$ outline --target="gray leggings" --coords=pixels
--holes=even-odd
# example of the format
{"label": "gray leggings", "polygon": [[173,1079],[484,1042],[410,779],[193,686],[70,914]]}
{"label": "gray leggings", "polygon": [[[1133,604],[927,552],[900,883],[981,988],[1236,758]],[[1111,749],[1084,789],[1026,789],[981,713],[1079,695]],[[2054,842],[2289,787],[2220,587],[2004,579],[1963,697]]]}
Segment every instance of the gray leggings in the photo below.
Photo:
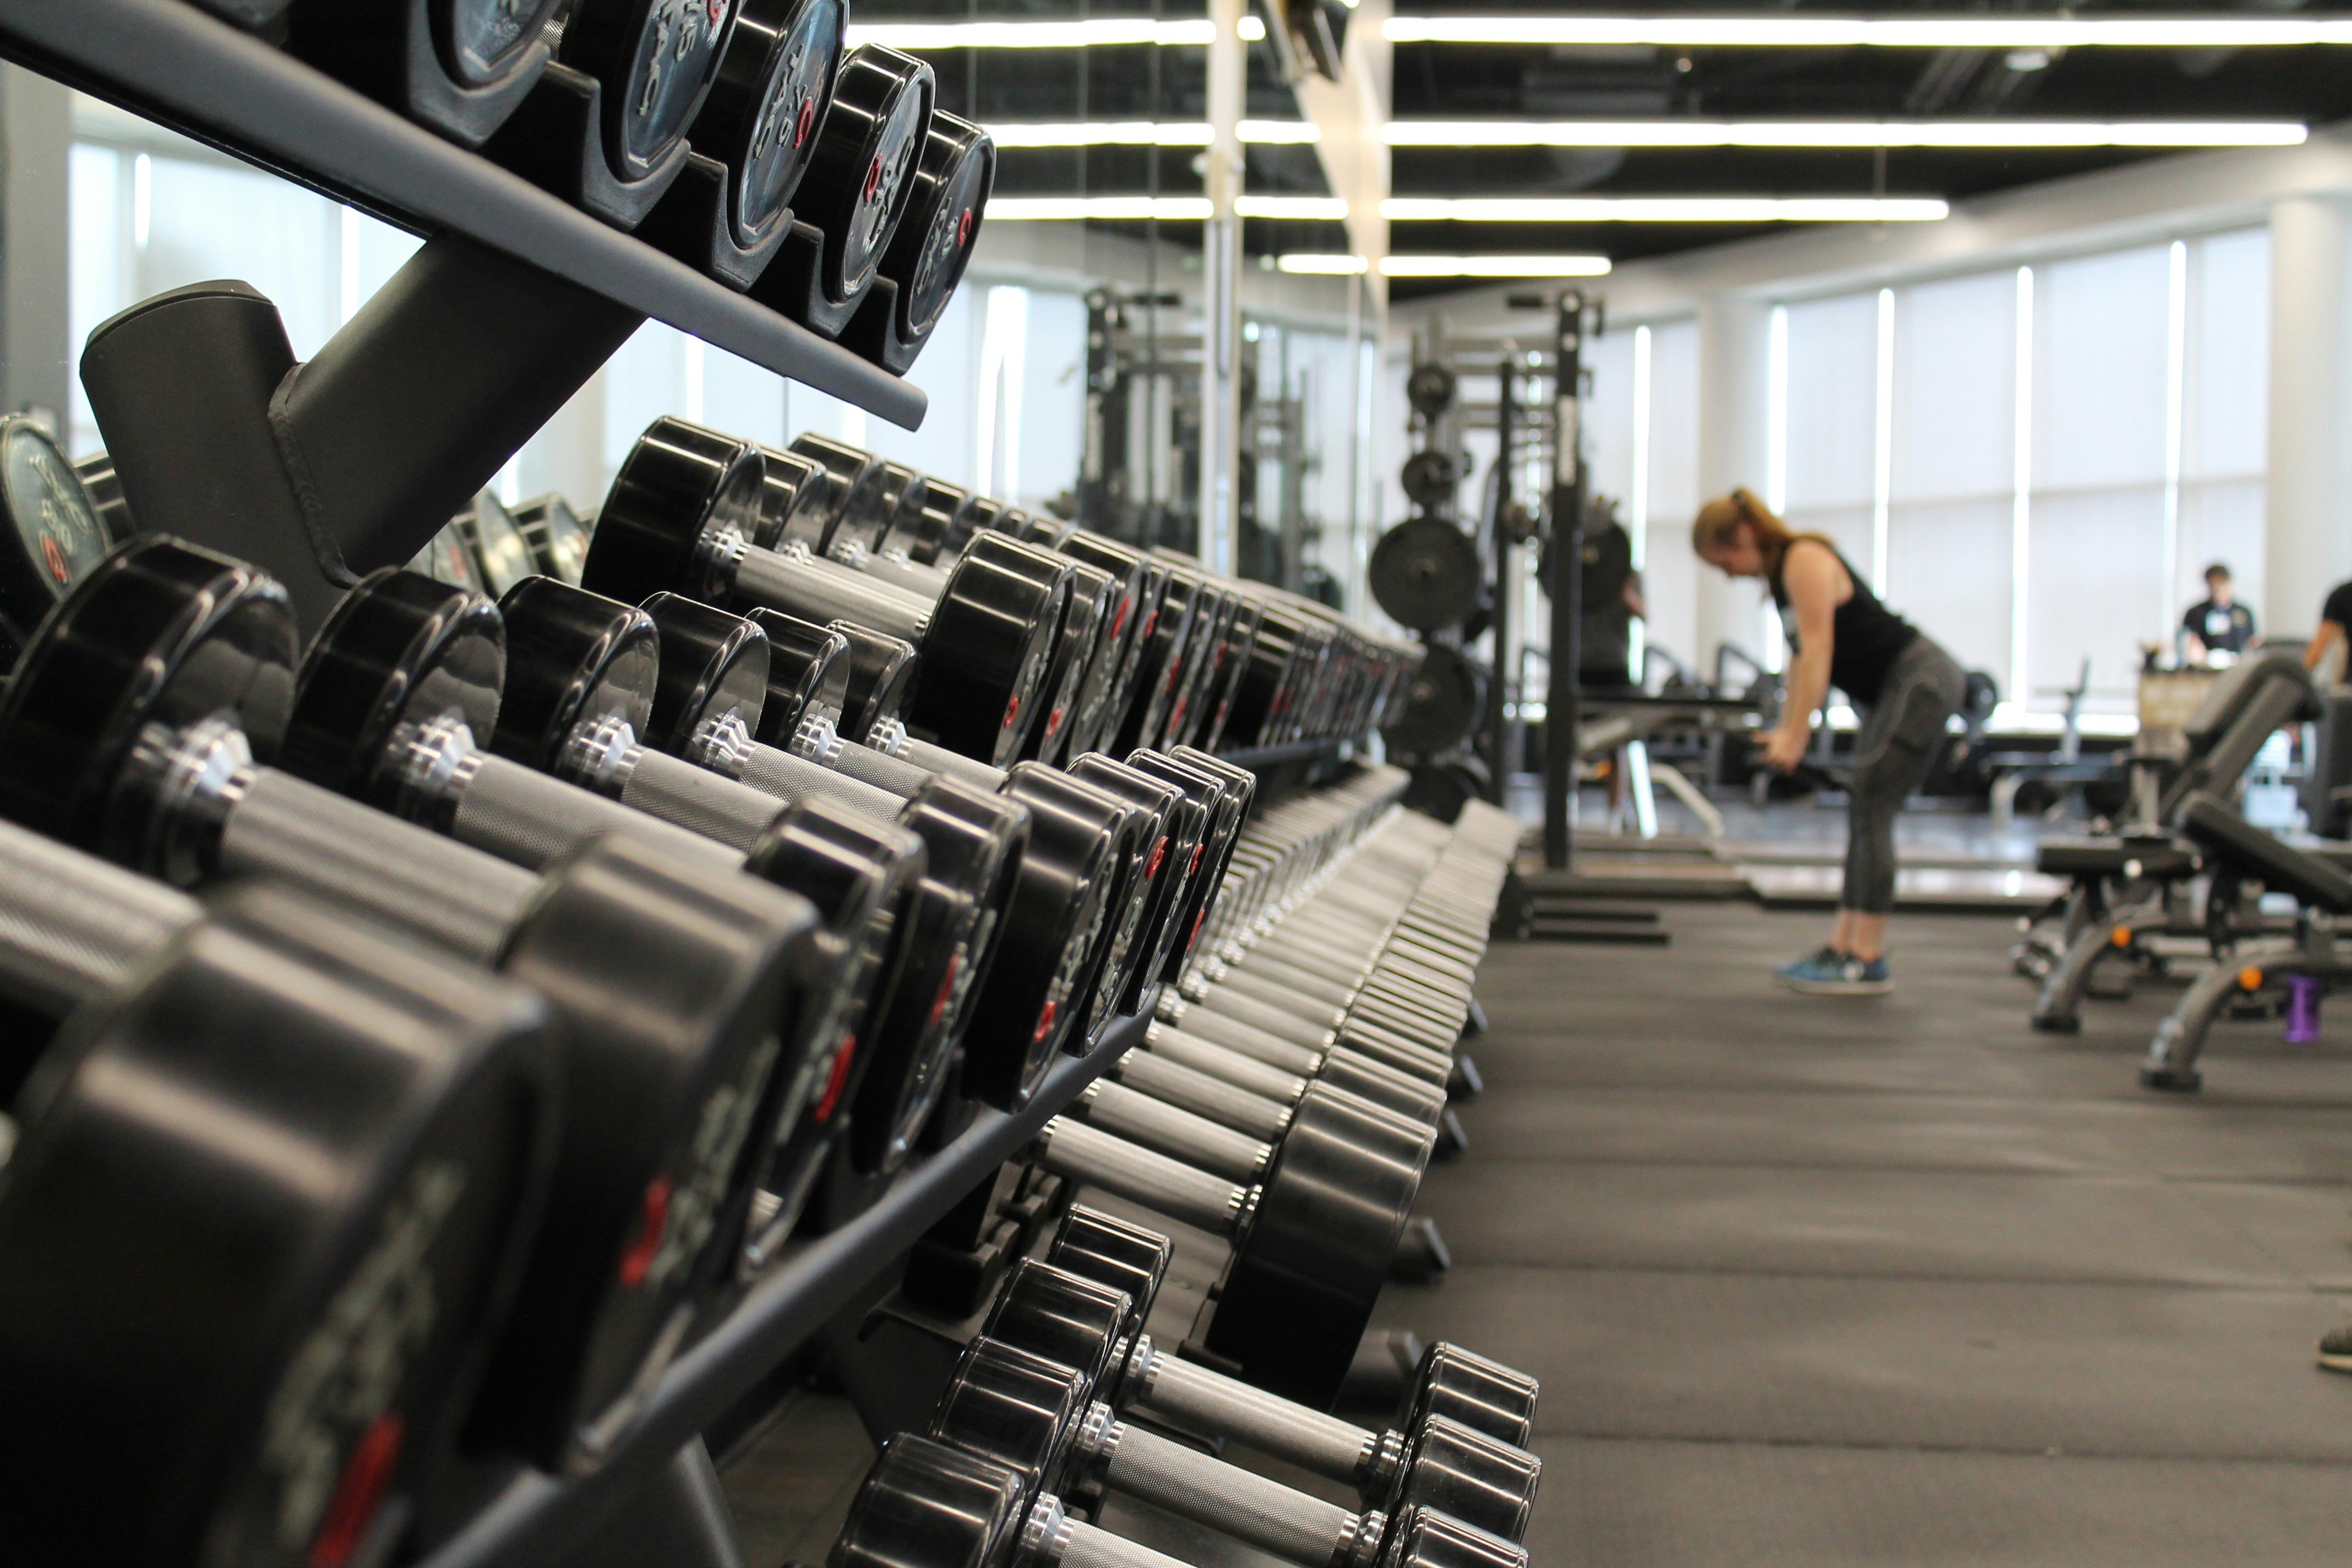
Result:
{"label": "gray leggings", "polygon": [[1939,749],[1948,718],[1958,709],[1965,693],[1965,674],[1949,654],[1923,633],[1896,657],[1886,676],[1877,702],[1866,709],[1858,737],[1849,794],[1849,833],[1841,903],[1843,908],[1879,915],[1894,907],[1896,864],[1894,832],[1897,813],[1924,780]]}

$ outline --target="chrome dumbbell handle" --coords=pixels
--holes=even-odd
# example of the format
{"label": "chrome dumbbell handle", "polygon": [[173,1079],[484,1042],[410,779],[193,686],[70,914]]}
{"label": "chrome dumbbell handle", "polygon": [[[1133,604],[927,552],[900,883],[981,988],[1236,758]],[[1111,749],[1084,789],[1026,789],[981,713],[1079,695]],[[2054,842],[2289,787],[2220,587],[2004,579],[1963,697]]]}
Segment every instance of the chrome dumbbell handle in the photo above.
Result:
{"label": "chrome dumbbell handle", "polygon": [[870,748],[915,765],[929,773],[944,775],[992,793],[1002,791],[1009,775],[1002,769],[911,736],[896,719],[886,719],[875,726],[865,742]]}
{"label": "chrome dumbbell handle", "polygon": [[734,564],[730,586],[740,599],[789,612],[820,624],[841,618],[920,646],[931,620],[932,605],[887,584],[808,554],[802,546],[778,551],[745,548]]}
{"label": "chrome dumbbell handle", "polygon": [[1070,1517],[1059,1500],[1049,1495],[1037,1498],[1020,1526],[1021,1568],[1191,1568],[1188,1564],[1141,1544]]}
{"label": "chrome dumbbell handle", "polygon": [[[1150,1049],[1131,1051],[1114,1069],[1118,1080],[1167,1103],[1218,1121],[1259,1140],[1279,1138],[1290,1121],[1289,1103],[1297,1094],[1277,1100]],[[1268,1071],[1268,1076],[1304,1088],[1305,1080]]]}
{"label": "chrome dumbbell handle", "polygon": [[0,833],[0,995],[48,1017],[61,1017],[89,997],[116,991],[140,959],[203,917],[198,901],[159,881],[109,864],[34,833],[13,829]]}
{"label": "chrome dumbbell handle", "polygon": [[1105,1407],[1095,1407],[1079,1439],[1108,1489],[1132,1496],[1291,1562],[1320,1568],[1368,1568],[1377,1559],[1381,1521],[1378,1516],[1361,1515],[1222,1461],[1157,1435],[1110,1419]]}
{"label": "chrome dumbbell handle", "polygon": [[451,838],[532,871],[602,836],[619,833],[661,846],[667,853],[738,863],[749,839],[732,845],[666,820],[624,799],[612,799],[554,776],[497,756],[482,756],[457,798],[447,824]]}
{"label": "chrome dumbbell handle", "polygon": [[1091,1124],[1235,1182],[1254,1182],[1263,1175],[1272,1159],[1269,1144],[1120,1082],[1098,1079],[1083,1092],[1077,1104]]}
{"label": "chrome dumbbell handle", "polygon": [[1156,1350],[1147,1337],[1139,1337],[1130,1352],[1122,1387],[1130,1405],[1184,1426],[1222,1434],[1319,1475],[1359,1481],[1376,1468],[1382,1445],[1381,1435]]}
{"label": "chrome dumbbell handle", "polygon": [[829,800],[876,819],[895,822],[906,806],[904,798],[860,781],[847,773],[824,767],[780,748],[754,743],[742,754],[740,782],[774,797],[794,801],[811,797]]}
{"label": "chrome dumbbell handle", "polygon": [[1053,1119],[1040,1133],[1034,1149],[1037,1162],[1055,1173],[1105,1190],[1186,1223],[1219,1235],[1233,1235],[1246,1220],[1254,1206],[1255,1192],[1065,1116]]}

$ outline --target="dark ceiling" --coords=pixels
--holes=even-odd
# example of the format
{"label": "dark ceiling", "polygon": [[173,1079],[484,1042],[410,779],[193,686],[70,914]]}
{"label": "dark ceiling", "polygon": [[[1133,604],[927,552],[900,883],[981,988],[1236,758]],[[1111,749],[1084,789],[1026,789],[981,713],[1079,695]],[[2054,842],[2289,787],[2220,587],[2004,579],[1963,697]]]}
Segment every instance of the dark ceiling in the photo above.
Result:
{"label": "dark ceiling", "polygon": [[[2318,123],[2352,115],[2352,56],[2327,47],[2227,50],[2077,48],[2039,65],[1994,50],[1571,47],[1402,44],[1394,48],[1395,115],[1400,119],[1664,117],[1780,118],[2286,119]],[[2011,150],[1397,149],[1393,159],[1396,195],[1937,195],[1957,199],[2166,154],[2125,149]],[[1134,47],[1032,51],[959,50],[936,53],[944,108],[989,121],[1203,120],[1204,50]],[[1623,261],[1719,243],[1778,226],[1401,224],[1391,238],[1396,251],[1460,253],[1598,252]],[[1002,194],[1192,194],[1201,189],[1192,149],[1007,150],[997,184]],[[858,20],[1060,18],[1156,14],[1130,4],[1095,7],[1065,0],[973,0],[973,5],[860,5]],[[2054,15],[2055,5],[1791,4],[1706,9],[1741,15]],[[1253,147],[1248,153],[1251,191],[1314,193],[1327,189],[1310,147]],[[1251,221],[1245,241],[1253,253],[1345,248],[1339,226]],[[1264,44],[1252,47],[1249,115],[1296,119],[1296,103]],[[1480,0],[1407,0],[1408,13],[1559,15],[1567,7]],[[2300,9],[2294,0],[2194,7],[2195,15],[2276,15]],[[2182,15],[2178,5],[2085,5],[2067,8],[2072,15]],[[1601,4],[1595,15],[1690,14],[1699,7]],[[1170,225],[1165,237],[1189,244],[1198,226]],[[1199,16],[1198,5],[1168,4],[1158,16]],[[1459,286],[1408,282],[1400,293]]]}

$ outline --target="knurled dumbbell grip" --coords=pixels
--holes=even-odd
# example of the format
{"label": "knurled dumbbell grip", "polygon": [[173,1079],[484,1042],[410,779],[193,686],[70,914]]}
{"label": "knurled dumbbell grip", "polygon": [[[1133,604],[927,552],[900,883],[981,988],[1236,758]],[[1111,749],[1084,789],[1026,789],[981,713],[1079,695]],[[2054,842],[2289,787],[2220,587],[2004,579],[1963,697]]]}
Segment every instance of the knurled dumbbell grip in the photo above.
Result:
{"label": "knurled dumbbell grip", "polygon": [[1102,1466],[1103,1479],[1109,1489],[1141,1500],[1290,1561],[1320,1568],[1334,1562],[1358,1525],[1356,1516],[1347,1510],[1131,1426],[1121,1425]]}
{"label": "knurled dumbbell grip", "polygon": [[823,799],[880,821],[896,822],[907,805],[903,798],[776,747],[757,743],[748,750],[740,777],[743,785],[776,799],[796,803],[804,799]]}
{"label": "knurled dumbbell grip", "polygon": [[61,1016],[89,997],[111,993],[142,958],[203,916],[197,901],[162,882],[96,859],[40,835],[11,827],[0,831],[0,887],[7,896],[0,907],[0,995],[51,1018]]}
{"label": "knurled dumbbell grip", "polygon": [[897,754],[903,760],[927,771],[950,777],[992,793],[1001,791],[1006,781],[1006,773],[987,763],[928,742],[910,737],[903,741]]}
{"label": "knurled dumbbell grip", "polygon": [[620,796],[623,805],[727,846],[740,854],[748,852],[784,807],[773,795],[677,757],[641,750],[631,767]]}
{"label": "knurled dumbbell grip", "polygon": [[1268,1161],[1269,1151],[1265,1143],[1119,1082],[1101,1079],[1090,1086],[1083,1100],[1087,1120],[1093,1124],[1234,1181],[1254,1181]]}
{"label": "knurled dumbbell grip", "polygon": [[1315,1474],[1353,1484],[1377,1438],[1364,1428],[1173,1356],[1154,1352],[1139,1390],[1129,1398],[1130,1405],[1163,1416],[1175,1424],[1237,1439],[1266,1454],[1290,1461]]}
{"label": "knurled dumbbell grip", "polygon": [[1292,1065],[1252,1056],[1157,1021],[1147,1031],[1146,1047],[1149,1051],[1206,1076],[1231,1083],[1244,1091],[1288,1105],[1299,1098],[1308,1079],[1322,1068],[1323,1055],[1300,1047],[1287,1060]]}
{"label": "knurled dumbbell grip", "polygon": [[449,828],[451,837],[511,864],[537,870],[607,834],[621,833],[682,856],[740,865],[742,852],[624,804],[502,757],[484,757],[460,796]]}
{"label": "knurled dumbbell grip", "polygon": [[541,880],[535,874],[292,776],[258,769],[221,833],[218,872],[265,877],[341,905],[363,910],[484,965],[498,963],[510,931],[534,897]]}
{"label": "knurled dumbbell grip", "polygon": [[1246,1192],[1229,1182],[1066,1117],[1056,1117],[1039,1133],[1037,1161],[1055,1173],[1095,1186],[1220,1236],[1230,1233],[1247,1199]]}
{"label": "knurled dumbbell grip", "polygon": [[931,605],[890,585],[828,562],[795,559],[776,551],[747,549],[735,572],[734,595],[740,600],[793,614],[820,625],[840,618],[919,645],[930,621]]}
{"label": "knurled dumbbell grip", "polygon": [[870,747],[844,741],[827,765],[831,770],[902,799],[909,797],[934,780],[935,772]]}
{"label": "knurled dumbbell grip", "polygon": [[1279,1136],[1288,1123],[1286,1104],[1213,1077],[1154,1050],[1129,1052],[1116,1069],[1120,1080],[1162,1101],[1211,1119],[1263,1141]]}
{"label": "knurled dumbbell grip", "polygon": [[1133,1541],[1076,1520],[1065,1520],[1045,1561],[1045,1568],[1191,1568],[1188,1564]]}
{"label": "knurled dumbbell grip", "polygon": [[1221,987],[1212,987],[1196,1005],[1202,1009],[1294,1044],[1318,1047],[1329,1043],[1332,1024],[1313,1021],[1291,1011]]}

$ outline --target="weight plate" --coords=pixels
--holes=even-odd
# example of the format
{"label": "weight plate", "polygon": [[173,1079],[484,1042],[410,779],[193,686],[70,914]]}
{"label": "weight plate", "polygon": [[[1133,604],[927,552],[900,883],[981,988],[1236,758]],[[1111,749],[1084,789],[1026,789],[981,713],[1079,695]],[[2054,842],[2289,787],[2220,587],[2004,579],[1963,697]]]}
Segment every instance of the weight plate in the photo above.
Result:
{"label": "weight plate", "polygon": [[467,87],[488,87],[502,79],[531,47],[563,0],[438,0],[427,9],[435,38],[445,67],[456,80]]}
{"label": "weight plate", "polygon": [[887,1437],[860,1487],[827,1559],[828,1568],[990,1568],[1019,1559],[1018,1533],[1029,1487],[1022,1472],[988,1458],[908,1432]]}
{"label": "weight plate", "polygon": [[113,542],[82,479],[47,432],[26,416],[0,417],[0,504],[5,504],[9,524],[7,550],[0,553],[0,636],[18,648],[30,641],[43,618],[107,553]]}
{"label": "weight plate", "polygon": [[110,455],[101,450],[72,464],[107,538],[113,543],[124,542],[138,531]]}
{"label": "weight plate", "polygon": [[736,0],[575,0],[565,26],[561,47],[562,61],[598,78],[602,83],[606,154],[615,175],[625,183],[645,179],[661,165],[698,114],[720,61],[725,36],[733,19]]}
{"label": "weight plate", "polygon": [[1207,601],[1202,592],[1207,581],[1180,557],[1162,557],[1166,575],[1159,612],[1139,634],[1145,639],[1130,689],[1128,709],[1118,725],[1116,749],[1122,751],[1156,742],[1164,732],[1170,706],[1174,700],[1193,636],[1196,613]]}
{"label": "weight plate", "polygon": [[1158,815],[1161,829],[1146,854],[1147,899],[1135,901],[1136,952],[1125,982],[1114,994],[1107,986],[1097,989],[1093,1020],[1097,1026],[1114,1014],[1134,1015],[1141,1011],[1148,993],[1157,984],[1179,931],[1179,919],[1200,868],[1203,837],[1209,822],[1209,811],[1183,789],[1149,773],[1092,753],[1071,763],[1072,775]]}
{"label": "weight plate", "polygon": [[1059,1492],[1088,1401],[1089,1386],[1081,1373],[982,1335],[971,1341],[960,1353],[931,1417],[928,1434],[940,1441],[1007,1466],[1022,1474],[1030,1491]]}
{"label": "weight plate", "polygon": [[1402,752],[1429,757],[1449,751],[1472,734],[1484,713],[1487,672],[1449,644],[1432,644],[1426,650],[1420,668],[1407,687],[1403,708],[1383,732],[1390,745]]}
{"label": "weight plate", "polygon": [[539,571],[575,585],[580,580],[590,542],[589,531],[561,495],[550,493],[513,508],[513,520],[528,543]]}
{"label": "weight plate", "polygon": [[[1260,643],[1269,613],[1268,607],[1253,600],[1244,600],[1213,671],[1199,731],[1199,743],[1203,750],[1213,751],[1220,746],[1234,711],[1236,697],[1248,672],[1260,658]],[[1286,670],[1288,656],[1283,656]]]}
{"label": "weight plate", "polygon": [[490,491],[479,492],[467,510],[459,514],[453,524],[470,549],[479,567],[481,582],[489,597],[499,597],[526,577],[539,574],[541,569],[530,543],[510,512]]}
{"label": "weight plate", "polygon": [[1433,1342],[1426,1347],[1396,1424],[1402,1430],[1415,1431],[1433,1415],[1442,1415],[1524,1449],[1531,1439],[1539,1385],[1532,1377],[1446,1342]]}
{"label": "weight plate", "polygon": [[908,641],[845,621],[835,621],[825,628],[844,637],[850,647],[843,695],[841,732],[862,742],[877,724],[903,715],[921,667],[916,648]]}
{"label": "weight plate", "polygon": [[75,1012],[18,1106],[25,1126],[0,1187],[0,1384],[9,1390],[0,1455],[9,1479],[11,1558],[24,1563],[331,1568],[384,1557],[449,1451],[454,1401],[502,1312],[543,1191],[557,1118],[557,1044],[537,997],[478,970],[384,938],[273,889],[237,892],[140,967],[131,987]]}
{"label": "weight plate", "polygon": [[915,494],[898,514],[892,534],[884,541],[884,548],[901,550],[919,564],[936,564],[943,552],[950,555],[961,549],[964,515],[971,504],[971,493],[926,476],[919,476]]}
{"label": "weight plate", "polygon": [[1146,1319],[1173,1262],[1174,1247],[1171,1238],[1082,1204],[1071,1205],[1059,1223],[1044,1258],[1047,1263],[1127,1294],[1131,1308],[1117,1336],[1122,1342],[1144,1330]]}
{"label": "weight plate", "polygon": [[929,65],[879,45],[864,44],[850,51],[839,69],[832,102],[817,137],[800,205],[800,215],[823,234],[821,288],[834,304],[848,304],[863,291],[873,277],[913,191],[910,176],[931,114],[937,88]]}
{"label": "weight plate", "polygon": [[[1076,1015],[1066,1041],[1073,1055],[1089,1051],[1125,993],[1141,952],[1138,939],[1146,933],[1144,920],[1156,900],[1156,877],[1167,868],[1167,830],[1163,808],[1170,801],[1156,782],[1139,775],[1136,791],[1113,790],[1104,783],[1097,769],[1066,775],[1118,809],[1120,854],[1108,893],[1109,905],[1097,951],[1088,963],[1071,1004]],[[1103,758],[1106,768],[1119,766]]]}
{"label": "weight plate", "polygon": [[0,815],[121,863],[144,867],[159,795],[174,784],[139,760],[156,753],[155,740],[216,715],[236,722],[258,761],[273,756],[289,719],[299,643],[289,599],[281,584],[252,567],[165,536],[145,536],[114,551],[70,590],[25,652],[0,707]]}
{"label": "weight plate", "polygon": [[1375,545],[1369,563],[1369,583],[1377,604],[1394,620],[1413,631],[1431,631],[1459,625],[1475,608],[1483,589],[1483,568],[1475,545],[1458,525],[1442,518],[1422,513],[1388,529]]}
{"label": "weight plate", "polygon": [[1529,1555],[1523,1548],[1454,1519],[1435,1509],[1414,1507],[1391,1521],[1381,1568],[1528,1568]]}
{"label": "weight plate", "polygon": [[[789,742],[804,718],[824,717],[842,728],[849,691],[851,644],[840,630],[819,626],[773,610],[753,609],[748,616],[767,636],[769,646],[768,687],[756,738],[780,747]],[[911,661],[912,648],[900,645]]]}
{"label": "weight plate", "polygon": [[1452,454],[1427,448],[1411,455],[1402,466],[1400,480],[1408,499],[1416,506],[1433,509],[1451,503],[1460,484],[1460,474]]}
{"label": "weight plate", "polygon": [[722,62],[689,137],[698,150],[729,165],[730,173],[730,215],[737,244],[748,247],[758,245],[785,216],[807,167],[843,52],[845,9],[842,0],[742,0]]}
{"label": "weight plate", "polygon": [[1417,1505],[1435,1509],[1452,1518],[1511,1542],[1524,1540],[1542,1468],[1541,1460],[1523,1448],[1513,1447],[1442,1415],[1433,1415],[1411,1433],[1411,1441],[1387,1501],[1391,1513]]}
{"label": "weight plate", "polygon": [[1080,1373],[1089,1389],[1099,1388],[1114,1371],[1131,1319],[1139,1319],[1149,1309],[1129,1295],[1088,1275],[1025,1258],[1013,1264],[984,1320],[981,1334],[989,1340],[1020,1348],[1048,1362]]}
{"label": "weight plate", "polygon": [[487,592],[480,570],[470,546],[453,523],[445,527],[406,564],[408,569],[446,584],[461,586],[477,593]]}
{"label": "weight plate", "polygon": [[400,773],[404,745],[424,724],[454,716],[478,742],[495,731],[504,673],[504,624],[496,606],[478,594],[404,570],[386,568],[371,574],[342,598],[317,635],[305,659],[279,763],[300,777],[397,812],[404,782]]}
{"label": "weight plate", "polygon": [[1172,914],[1170,946],[1157,978],[1162,983],[1174,983],[1197,939],[1224,867],[1231,857],[1243,817],[1243,798],[1223,777],[1155,752],[1137,751],[1127,758],[1128,765],[1185,791],[1205,812],[1202,839],[1186,868],[1184,899]]}
{"label": "weight plate", "polygon": [[761,727],[769,682],[770,648],[763,629],[751,620],[667,592],[653,595],[641,606],[657,628],[658,667],[651,711],[644,737],[658,750],[686,756],[705,728],[733,716],[748,734],[756,735]]}
{"label": "weight plate", "polygon": [[1406,394],[1410,405],[1424,418],[1434,418],[1452,405],[1456,393],[1456,379],[1451,369],[1439,363],[1424,362],[1412,366],[1406,380]]}
{"label": "weight plate", "polygon": [[700,552],[707,534],[718,538],[730,530],[750,542],[759,531],[765,475],[763,453],[758,447],[667,415],[652,423],[631,448],[605,497],[580,578],[581,587],[633,604],[654,591],[667,589],[706,597],[710,567]]}
{"label": "weight plate", "polygon": [[567,742],[583,721],[617,717],[639,736],[648,728],[657,679],[659,637],[652,619],[641,609],[546,577],[533,577],[518,585],[499,603],[506,625],[507,668],[498,723],[486,749],[542,771],[553,771]]}
{"label": "weight plate", "polygon": [[940,110],[932,115],[916,167],[907,213],[886,253],[879,270],[897,284],[897,328],[903,342],[919,344],[929,333],[963,276],[978,235],[996,169],[993,140],[976,124]]}
{"label": "weight plate", "polygon": [[997,536],[978,536],[968,545],[934,607],[923,645],[923,674],[908,706],[908,722],[951,750],[1003,768],[1016,759],[1041,706],[1037,700],[1069,590],[1067,562]]}
{"label": "weight plate", "polygon": [[1101,647],[1116,607],[1117,583],[1107,574],[1086,564],[1066,560],[1070,587],[1041,683],[1045,706],[1024,747],[1024,756],[1050,763],[1060,763],[1081,716],[1077,708],[1087,679],[1097,655],[1108,651]]}

